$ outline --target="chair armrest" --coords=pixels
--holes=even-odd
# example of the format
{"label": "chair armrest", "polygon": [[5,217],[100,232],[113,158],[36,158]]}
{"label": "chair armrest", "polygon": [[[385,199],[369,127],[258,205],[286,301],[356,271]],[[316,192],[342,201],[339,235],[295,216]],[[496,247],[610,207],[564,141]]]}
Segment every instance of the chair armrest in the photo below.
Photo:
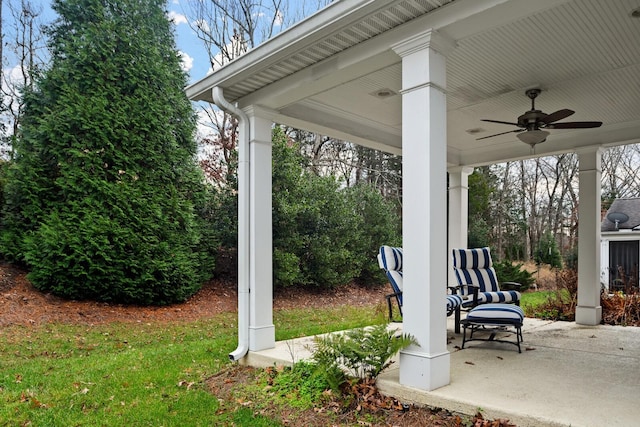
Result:
{"label": "chair armrest", "polygon": [[453,294],[457,294],[458,292],[457,291],[464,289],[462,288],[467,288],[467,295],[473,296],[472,297],[473,302],[473,306],[479,305],[478,304],[478,296],[480,288],[478,285],[470,284],[460,284],[462,285],[454,286],[448,286],[449,289],[451,289]]}
{"label": "chair armrest", "polygon": [[454,294],[458,291],[464,289],[462,288],[467,288],[468,295],[469,294],[476,294],[480,291],[478,290],[480,289],[478,285],[470,284],[460,284],[462,285],[452,286],[448,286],[447,288],[451,290]]}
{"label": "chair armrest", "polygon": [[523,286],[519,283],[515,282],[502,282],[501,285],[501,289],[504,288],[507,290],[521,290],[519,289]]}

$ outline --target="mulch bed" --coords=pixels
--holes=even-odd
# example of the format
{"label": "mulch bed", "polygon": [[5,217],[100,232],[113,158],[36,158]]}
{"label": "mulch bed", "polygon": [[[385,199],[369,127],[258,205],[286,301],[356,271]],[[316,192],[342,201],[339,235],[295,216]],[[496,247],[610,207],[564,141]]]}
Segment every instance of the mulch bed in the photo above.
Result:
{"label": "mulch bed", "polygon": [[[204,284],[200,291],[184,303],[158,307],[146,307],[131,305],[113,304],[91,301],[69,301],[50,294],[41,293],[30,284],[26,277],[26,272],[9,264],[0,264],[0,326],[13,324],[28,325],[39,325],[53,322],[66,323],[100,324],[114,322],[163,322],[190,321],[211,318],[220,313],[237,311],[237,285],[235,281],[220,279],[212,280]],[[387,291],[384,287],[370,288],[354,285],[331,290],[312,289],[303,291],[293,288],[278,290],[274,293],[274,310],[302,307],[323,307],[345,305],[364,306],[381,304]]]}
{"label": "mulch bed", "polygon": [[343,400],[329,399],[313,408],[303,411],[272,404],[266,396],[258,402],[247,399],[247,394],[242,391],[246,384],[259,384],[260,369],[244,366],[234,365],[220,372],[206,380],[207,387],[219,400],[221,404],[220,411],[227,411],[239,408],[249,408],[256,414],[280,421],[284,425],[317,427],[342,426],[356,426],[385,427],[393,426],[412,427],[434,426],[455,427],[469,426],[478,427],[516,427],[507,420],[485,420],[480,413],[472,417],[456,414],[443,409],[406,405],[394,398],[380,394],[371,381],[363,381],[350,386],[345,392],[354,398],[345,408]]}
{"label": "mulch bed", "polygon": [[[116,322],[134,322],[155,323],[189,321],[211,318],[222,312],[237,312],[237,290],[235,281],[218,279],[208,282],[194,296],[184,303],[160,307],[146,307],[87,301],[68,301],[50,294],[41,293],[30,284],[26,277],[26,272],[9,264],[0,264],[0,326],[16,325],[35,326],[50,323],[84,324],[89,325]],[[285,425],[323,426],[346,425],[373,426],[440,426],[513,427],[506,420],[484,420],[480,414],[473,417],[466,417],[440,409],[404,405],[395,399],[381,395],[372,383],[356,384],[350,392],[355,398],[346,410],[340,403],[328,401],[325,405],[304,411],[262,404],[256,412],[280,421]],[[291,288],[278,290],[274,293],[274,310],[307,307],[325,307],[347,305],[380,307],[385,310],[384,297],[388,292],[386,287],[366,287],[352,285],[329,290]],[[251,407],[252,403],[239,400],[235,393],[242,384],[255,382],[259,371],[253,368],[232,365],[208,379],[205,383],[221,402],[223,410],[245,407]]]}

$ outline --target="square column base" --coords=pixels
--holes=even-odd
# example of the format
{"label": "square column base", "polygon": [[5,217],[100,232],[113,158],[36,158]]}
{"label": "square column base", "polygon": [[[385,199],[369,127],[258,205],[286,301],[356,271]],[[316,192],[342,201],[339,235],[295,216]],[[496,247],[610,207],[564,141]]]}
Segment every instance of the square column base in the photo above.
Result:
{"label": "square column base", "polygon": [[422,390],[431,391],[449,384],[450,382],[450,354],[448,351],[444,353],[435,355],[430,355],[420,352],[418,348],[411,347],[400,352],[399,366],[400,370],[399,378],[400,384]]}
{"label": "square column base", "polygon": [[268,326],[256,327],[249,327],[249,351],[258,351],[270,349],[275,347],[275,325],[266,325]]}
{"label": "square column base", "polygon": [[576,309],[575,320],[576,324],[591,326],[600,325],[602,318],[602,307],[600,306],[593,307],[583,306],[577,306]]}

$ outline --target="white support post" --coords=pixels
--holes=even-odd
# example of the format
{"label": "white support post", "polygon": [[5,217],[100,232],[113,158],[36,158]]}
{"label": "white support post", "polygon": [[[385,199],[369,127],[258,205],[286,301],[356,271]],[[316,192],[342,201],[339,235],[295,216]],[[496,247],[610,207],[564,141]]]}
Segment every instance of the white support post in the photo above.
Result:
{"label": "white support post", "polygon": [[249,210],[250,220],[249,293],[249,351],[258,351],[275,347],[275,328],[273,322],[272,238],[272,143],[271,139],[272,121],[260,117],[258,109],[254,107],[243,110],[247,113],[250,122],[251,136],[249,141],[250,171]]}
{"label": "white support post", "polygon": [[579,161],[579,205],[578,216],[579,220],[578,229],[578,302],[575,319],[577,324],[588,325],[598,325],[602,319],[602,308],[600,304],[600,268],[601,244],[600,240],[601,208],[601,148],[591,148],[578,151]]}
{"label": "white support post", "polygon": [[450,383],[450,355],[447,349],[446,298],[447,273],[446,214],[446,54],[455,47],[453,43],[430,29],[391,47],[402,59],[402,123],[403,145],[403,301],[403,330],[416,338],[418,344],[403,350],[400,355],[400,384],[431,391]]}
{"label": "white support post", "polygon": [[461,166],[448,169],[449,182],[448,201],[448,239],[447,264],[448,284],[453,286],[457,285],[457,281],[453,269],[452,249],[457,248],[467,248],[468,242],[468,177],[473,171],[472,167]]}

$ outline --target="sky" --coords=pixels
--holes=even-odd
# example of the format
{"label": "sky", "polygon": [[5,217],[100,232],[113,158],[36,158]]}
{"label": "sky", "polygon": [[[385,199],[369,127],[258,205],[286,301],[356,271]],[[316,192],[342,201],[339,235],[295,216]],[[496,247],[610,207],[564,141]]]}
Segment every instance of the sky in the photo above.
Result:
{"label": "sky", "polygon": [[[188,17],[192,15],[189,4],[199,0],[166,0],[167,17],[173,21],[176,46],[183,59],[183,69],[188,73],[188,84],[194,83],[212,72],[208,54],[203,43],[192,29]],[[37,23],[45,25],[50,24],[56,19],[56,15],[50,6],[52,0],[2,0],[2,9],[3,33],[5,40],[5,48],[3,52],[3,68],[5,78],[15,83],[12,90],[8,90],[9,86],[3,81],[3,90],[11,92],[23,82],[23,74],[17,58],[13,58],[7,42],[13,40],[15,32],[14,14],[11,9],[12,5],[19,8],[22,1],[28,2],[38,16]],[[290,9],[294,14],[307,16],[316,11],[321,3],[326,3],[330,0],[285,0],[285,4],[291,4]],[[205,109],[212,106],[205,104],[199,103],[197,108],[199,117],[198,138],[211,134],[211,127]],[[12,123],[9,112],[5,112],[0,115],[0,120],[4,123]],[[4,129],[0,128],[0,134],[11,132],[10,125]],[[48,54],[43,46],[41,55],[46,58]],[[10,95],[5,95],[5,102],[14,98]],[[282,28],[275,28],[275,32],[279,32]],[[3,154],[0,146],[0,156]],[[269,19],[266,14],[264,18]]]}
{"label": "sky", "polygon": [[[183,57],[183,68],[189,73],[189,84],[204,77],[210,72],[210,68],[207,53],[202,43],[191,29],[187,17],[188,10],[187,0],[169,0],[167,4],[168,14],[175,24],[176,43],[179,50]],[[52,22],[56,16],[50,7],[50,1],[46,0],[30,0],[31,3],[37,10],[41,8],[40,21],[44,25]],[[20,4],[20,0],[4,0],[2,5],[3,31],[5,34],[10,33],[13,19],[11,12],[9,8],[9,3]],[[10,58],[8,63],[3,63],[4,69],[11,69],[16,64],[11,64]],[[5,51],[5,55],[10,53]]]}
{"label": "sky", "polygon": [[183,68],[189,73],[189,83],[192,83],[204,77],[211,72],[208,55],[202,43],[191,28],[187,17],[188,7],[185,1],[173,0],[168,3],[168,15],[173,21],[175,26],[176,44],[183,58]]}
{"label": "sky", "polygon": [[[167,6],[169,16],[175,24],[176,42],[178,48],[182,54],[185,67],[190,76],[190,84],[204,77],[212,71],[209,62],[208,55],[202,43],[197,37],[194,31],[190,27],[187,16],[190,15],[188,4],[191,0],[170,0]],[[285,0],[284,3],[288,3],[290,12],[297,15],[308,16],[320,8],[319,3],[325,3],[329,0]],[[279,15],[275,23],[275,33],[285,28],[279,28],[282,24],[283,17]],[[265,19],[270,21],[271,17],[266,15]]]}
{"label": "sky", "polygon": [[[190,13],[189,2],[194,0],[167,0],[168,17],[173,20],[177,47],[183,58],[183,67],[189,75],[189,83],[192,83],[206,76],[211,70],[207,53],[203,44],[189,25],[188,17]],[[50,7],[50,0],[27,0],[37,9],[42,9],[40,22],[44,24],[51,23],[55,18],[55,14]],[[3,33],[11,32],[12,15],[9,9],[11,3],[19,5],[21,0],[4,0],[2,3]],[[294,11],[307,15],[317,9],[313,0],[289,0]],[[5,70],[16,64],[3,63]]]}

